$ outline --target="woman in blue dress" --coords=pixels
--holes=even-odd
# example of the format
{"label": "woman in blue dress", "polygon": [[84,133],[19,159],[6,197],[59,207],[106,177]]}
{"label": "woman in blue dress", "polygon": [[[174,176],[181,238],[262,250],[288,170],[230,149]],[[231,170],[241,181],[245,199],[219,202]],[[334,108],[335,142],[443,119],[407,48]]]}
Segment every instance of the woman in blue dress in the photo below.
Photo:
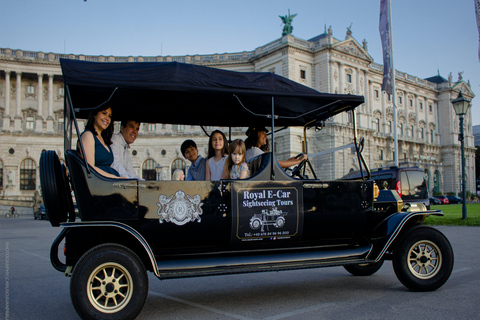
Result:
{"label": "woman in blue dress", "polygon": [[92,167],[99,173],[107,177],[114,178],[119,178],[118,172],[114,169],[110,167],[114,160],[112,151],[110,145],[113,132],[112,111],[110,107],[106,106],[104,108],[90,113],[89,118],[85,127],[85,131],[81,135],[81,139],[85,152],[85,154],[88,164]]}

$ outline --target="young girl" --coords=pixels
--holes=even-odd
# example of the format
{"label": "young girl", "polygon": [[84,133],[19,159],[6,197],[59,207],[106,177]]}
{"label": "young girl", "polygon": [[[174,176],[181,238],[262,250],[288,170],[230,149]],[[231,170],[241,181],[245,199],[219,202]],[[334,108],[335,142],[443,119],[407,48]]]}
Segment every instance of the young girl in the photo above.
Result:
{"label": "young girl", "polygon": [[226,161],[224,172],[221,179],[245,179],[250,176],[250,172],[248,166],[246,162],[246,147],[244,141],[240,139],[237,139],[230,143],[229,148],[229,155]]}
{"label": "young girl", "polygon": [[217,181],[221,179],[224,169],[225,163],[228,153],[228,144],[224,133],[219,130],[215,130],[211,134],[208,145],[208,159],[206,163],[206,180]]}

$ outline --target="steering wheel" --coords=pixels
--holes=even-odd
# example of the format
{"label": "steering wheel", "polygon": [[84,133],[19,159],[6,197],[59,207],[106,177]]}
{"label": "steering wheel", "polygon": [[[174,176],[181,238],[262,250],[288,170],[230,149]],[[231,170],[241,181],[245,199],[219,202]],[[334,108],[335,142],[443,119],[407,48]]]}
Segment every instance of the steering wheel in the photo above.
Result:
{"label": "steering wheel", "polygon": [[305,166],[307,162],[307,160],[302,160],[297,166],[293,168],[291,175],[293,177],[297,176],[301,179],[306,179],[306,178],[301,172],[301,171]]}

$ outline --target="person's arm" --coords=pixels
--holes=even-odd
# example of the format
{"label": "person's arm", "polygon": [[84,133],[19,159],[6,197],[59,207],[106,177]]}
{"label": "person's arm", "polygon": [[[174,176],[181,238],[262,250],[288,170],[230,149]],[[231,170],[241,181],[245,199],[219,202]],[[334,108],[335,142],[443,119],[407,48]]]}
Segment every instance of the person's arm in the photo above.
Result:
{"label": "person's arm", "polygon": [[209,159],[207,159],[206,164],[206,181],[210,181],[211,177],[211,175],[209,167]]}
{"label": "person's arm", "polygon": [[299,158],[297,158],[293,157],[287,160],[281,161],[279,161],[279,163],[282,168],[286,168],[297,165],[304,160],[308,160],[306,159],[308,158],[306,154],[301,154],[303,155]]}
{"label": "person's arm", "polygon": [[222,179],[230,179],[230,177],[228,173],[228,169],[226,163],[225,163],[223,171],[221,178]]}
{"label": "person's arm", "polygon": [[81,138],[82,142],[85,152],[85,156],[88,164],[96,171],[102,175],[106,177],[113,178],[125,178],[123,177],[119,177],[112,174],[108,173],[101,169],[95,166],[95,142],[93,134],[91,131],[86,131],[82,134]]}
{"label": "person's arm", "polygon": [[124,149],[121,145],[116,139],[114,134],[112,138],[112,143],[111,147],[114,159],[112,164],[111,165],[112,168],[116,170],[119,174],[119,176],[131,177],[129,173],[123,165],[122,162]]}
{"label": "person's arm", "polygon": [[249,177],[249,171],[248,164],[244,162],[244,163],[241,164],[240,173],[240,179],[245,179]]}

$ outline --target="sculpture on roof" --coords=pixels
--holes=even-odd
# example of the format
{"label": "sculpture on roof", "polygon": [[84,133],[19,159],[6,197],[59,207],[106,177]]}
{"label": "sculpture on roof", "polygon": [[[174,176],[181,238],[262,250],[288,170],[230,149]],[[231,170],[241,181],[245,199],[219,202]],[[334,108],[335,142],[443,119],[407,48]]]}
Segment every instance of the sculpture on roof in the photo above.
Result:
{"label": "sculpture on roof", "polygon": [[456,82],[460,82],[463,81],[463,70],[462,72],[458,72],[458,81]]}
{"label": "sculpture on roof", "polygon": [[284,16],[279,16],[284,24],[282,35],[283,36],[292,34],[293,28],[292,23],[293,19],[297,14],[290,15],[290,10],[288,10],[288,15]]}
{"label": "sculpture on roof", "polygon": [[352,33],[351,28],[353,24],[352,22],[351,24],[348,28],[347,26],[346,38],[348,38],[352,36]]}

